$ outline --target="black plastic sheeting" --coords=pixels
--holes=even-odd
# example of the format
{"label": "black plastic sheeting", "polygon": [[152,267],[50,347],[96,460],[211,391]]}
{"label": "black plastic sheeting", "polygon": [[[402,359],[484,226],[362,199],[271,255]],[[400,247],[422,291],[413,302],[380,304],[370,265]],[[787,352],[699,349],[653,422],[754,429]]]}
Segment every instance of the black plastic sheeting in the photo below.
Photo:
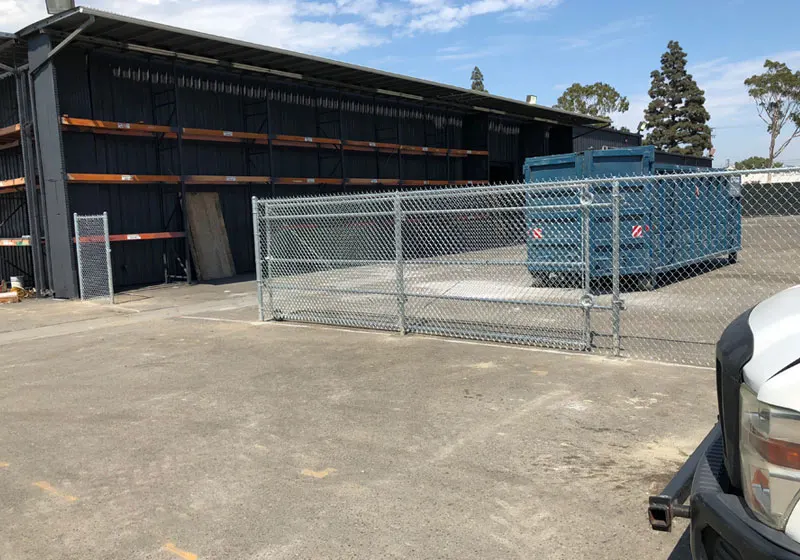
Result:
{"label": "black plastic sheeting", "polygon": [[8,126],[19,122],[16,93],[16,82],[14,77],[10,76],[0,80],[0,128]]}
{"label": "black plastic sheeting", "polygon": [[[19,238],[29,234],[27,207],[24,191],[0,194],[0,238]],[[30,247],[16,246],[14,247],[0,247],[0,280],[7,280],[12,276],[22,276],[32,280],[33,267]],[[16,83],[13,77],[0,80],[0,127],[5,127],[20,122],[17,108]],[[17,147],[0,150],[0,181],[24,177],[24,171],[21,148]]]}
{"label": "black plastic sheeting", "polygon": [[[0,195],[0,238],[18,238],[28,234],[28,218],[24,192]],[[13,247],[0,247],[0,280],[7,280],[12,276],[22,276],[32,281],[33,265],[30,247],[20,246]]]}
{"label": "black plastic sheeting", "polygon": [[[17,107],[16,86],[16,80],[10,77],[0,80],[0,128],[6,127],[15,124],[19,122],[19,116]],[[19,146],[0,150],[0,180],[4,180],[18,178],[24,176],[24,169],[21,150]],[[0,215],[0,223],[2,218]]]}
{"label": "black plastic sheeting", "polygon": [[24,169],[20,147],[14,147],[0,150],[0,180],[5,180],[19,178],[24,176]]}
{"label": "black plastic sheeting", "polygon": [[[135,55],[67,48],[57,59],[60,112],[71,117],[123,122],[138,122],[175,126],[174,76],[178,75],[178,109],[183,127],[256,132],[268,132],[268,111],[272,134],[325,137],[435,147],[489,149],[493,159],[508,167],[508,178],[520,178],[522,160],[531,151],[548,153],[547,133],[551,125],[522,124],[487,114],[470,114],[404,101],[311,87],[306,84],[280,83],[262,78]],[[345,151],[343,160],[339,150],[315,150],[273,146],[274,169],[270,168],[267,145],[183,142],[183,175],[250,175],[280,177],[375,178],[421,180],[485,180],[490,170],[487,157],[452,158]],[[70,212],[81,214],[108,212],[111,234],[183,230],[175,185],[73,185],[69,186]],[[171,140],[94,134],[65,131],[63,145],[68,173],[179,174],[177,144]],[[251,196],[287,196],[368,191],[377,189],[321,185],[248,185],[188,186],[190,190],[218,191],[237,274],[254,271]],[[180,274],[179,261],[185,252],[183,239],[160,241],[117,242],[112,245],[115,284],[119,287],[163,282],[166,275]]]}

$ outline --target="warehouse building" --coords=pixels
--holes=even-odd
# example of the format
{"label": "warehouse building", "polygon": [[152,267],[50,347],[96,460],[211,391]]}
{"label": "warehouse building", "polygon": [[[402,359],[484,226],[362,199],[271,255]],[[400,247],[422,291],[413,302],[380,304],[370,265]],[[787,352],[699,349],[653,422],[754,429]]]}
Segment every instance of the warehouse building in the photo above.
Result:
{"label": "warehouse building", "polygon": [[0,277],[24,276],[41,292],[68,299],[79,296],[71,216],[107,212],[113,251],[113,276],[116,287],[213,277],[192,261],[204,251],[200,239],[222,240],[232,259],[229,275],[255,270],[250,198],[460,185],[520,180],[525,157],[571,152],[593,138],[606,146],[639,145],[639,136],[595,129],[606,121],[538,105],[291,52],[185,30],[80,7],[63,12],[11,34],[0,34]]}

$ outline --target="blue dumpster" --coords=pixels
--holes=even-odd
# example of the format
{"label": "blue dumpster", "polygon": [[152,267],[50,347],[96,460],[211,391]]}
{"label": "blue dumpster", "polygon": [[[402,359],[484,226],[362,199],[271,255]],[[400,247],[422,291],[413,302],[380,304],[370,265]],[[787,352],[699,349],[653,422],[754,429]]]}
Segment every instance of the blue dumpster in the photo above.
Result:
{"label": "blue dumpster", "polygon": [[[722,175],[701,178],[672,176],[659,179],[658,176],[678,171],[710,171],[706,168],[678,164],[675,155],[658,153],[652,145],[529,158],[524,163],[525,182],[620,177],[620,274],[638,278],[641,288],[650,289],[656,286],[660,274],[703,262],[734,263],[741,246],[741,198],[738,178]],[[563,189],[532,186],[526,197],[526,206],[534,208],[526,212],[528,267],[536,282],[545,283],[554,276],[582,274],[583,269],[583,211],[577,208],[548,209],[547,206],[573,206],[580,203],[580,189],[573,187]],[[589,269],[591,278],[611,277],[612,273],[612,208],[591,208],[589,215]],[[612,183],[608,182],[586,182],[595,203],[611,203]],[[652,176],[646,181],[625,180],[626,176]]]}

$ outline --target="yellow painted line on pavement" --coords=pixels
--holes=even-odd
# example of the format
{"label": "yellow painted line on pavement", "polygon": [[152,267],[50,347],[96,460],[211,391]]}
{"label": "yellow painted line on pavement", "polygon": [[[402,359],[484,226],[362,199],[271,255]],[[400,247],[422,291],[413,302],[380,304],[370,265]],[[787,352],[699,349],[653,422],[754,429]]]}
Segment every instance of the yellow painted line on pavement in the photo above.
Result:
{"label": "yellow painted line on pavement", "polygon": [[328,468],[321,471],[315,471],[308,469],[303,469],[301,472],[302,475],[311,477],[319,479],[324,478],[333,473],[338,472],[333,468]]}
{"label": "yellow painted line on pavement", "polygon": [[64,493],[54,488],[48,483],[45,481],[40,481],[38,482],[34,482],[33,485],[55,496],[59,497],[68,501],[73,502],[78,501],[77,497]]}
{"label": "yellow painted line on pavement", "polygon": [[167,543],[161,548],[166,551],[167,551],[184,560],[196,560],[199,558],[196,554],[186,551],[177,548],[175,544],[171,543]]}
{"label": "yellow painted line on pavement", "polygon": [[0,462],[0,468],[5,468],[10,466],[11,465],[7,462]]}

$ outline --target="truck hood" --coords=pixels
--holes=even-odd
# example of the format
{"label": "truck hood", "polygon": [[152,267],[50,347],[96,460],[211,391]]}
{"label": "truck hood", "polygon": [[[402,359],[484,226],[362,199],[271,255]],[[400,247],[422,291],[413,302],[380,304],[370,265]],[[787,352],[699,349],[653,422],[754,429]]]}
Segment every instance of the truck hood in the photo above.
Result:
{"label": "truck hood", "polygon": [[[800,357],[800,286],[796,286],[771,297],[758,304],[751,312],[748,321],[753,337],[753,354],[751,359],[742,369],[744,381],[758,396],[759,400],[778,406],[797,410],[800,406],[800,367],[795,363]],[[776,382],[770,382],[774,377]]]}

